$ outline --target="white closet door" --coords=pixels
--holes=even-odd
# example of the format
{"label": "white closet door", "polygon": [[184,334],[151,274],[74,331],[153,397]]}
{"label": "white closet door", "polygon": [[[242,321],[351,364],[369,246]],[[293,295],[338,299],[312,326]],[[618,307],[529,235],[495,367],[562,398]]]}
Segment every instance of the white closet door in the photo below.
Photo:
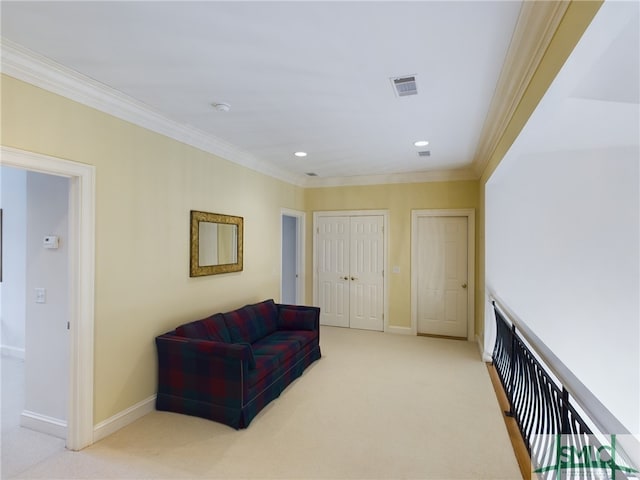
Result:
{"label": "white closet door", "polygon": [[321,311],[320,323],[324,325],[338,326],[383,331],[384,327],[384,280],[383,276],[384,248],[383,216],[324,216],[317,219],[317,238],[318,300]]}
{"label": "white closet door", "polygon": [[350,327],[355,328],[382,331],[384,327],[383,314],[383,216],[362,216],[360,217],[351,217],[350,258]]}
{"label": "white closet door", "polygon": [[318,230],[317,260],[318,278],[318,297],[321,314],[320,320],[321,324],[334,326],[349,327],[349,249],[350,221],[349,217],[341,217],[319,217],[317,226]]}

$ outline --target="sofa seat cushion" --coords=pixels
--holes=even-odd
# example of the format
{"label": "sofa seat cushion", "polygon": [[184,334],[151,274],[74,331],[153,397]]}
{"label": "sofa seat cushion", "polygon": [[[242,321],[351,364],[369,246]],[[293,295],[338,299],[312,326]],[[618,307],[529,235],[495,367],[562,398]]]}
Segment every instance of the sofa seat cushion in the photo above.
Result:
{"label": "sofa seat cushion", "polygon": [[275,332],[264,339],[271,342],[290,341],[295,341],[299,343],[301,348],[311,342],[318,339],[317,332],[313,331],[297,331],[293,330],[281,331],[282,330]]}
{"label": "sofa seat cushion", "polygon": [[250,387],[254,385],[268,375],[276,371],[279,365],[278,355],[254,355],[256,365],[255,369],[249,371],[247,378],[247,385]]}
{"label": "sofa seat cushion", "polygon": [[280,339],[274,339],[269,336],[257,342],[252,345],[253,351],[255,356],[267,355],[276,357],[280,365],[283,365],[301,349],[301,345],[297,339],[290,339],[285,341]]}
{"label": "sofa seat cushion", "polygon": [[276,331],[277,327],[277,320],[278,312],[277,307],[272,299],[251,305],[247,305],[239,309],[229,312],[223,314],[224,320],[230,335],[231,339],[234,343],[246,342],[247,343],[252,343]]}
{"label": "sofa seat cushion", "polygon": [[231,343],[231,338],[222,314],[218,313],[204,319],[191,322],[180,326],[176,328],[176,335],[188,338],[215,341],[227,343]]}
{"label": "sofa seat cushion", "polygon": [[305,348],[301,349],[297,354],[286,363],[280,366],[274,370],[265,374],[261,379],[256,378],[256,382],[252,384],[247,383],[246,395],[245,398],[254,398],[261,395],[265,391],[277,385],[279,386],[279,391],[281,391],[294,380],[301,375],[304,370],[315,360],[319,358],[319,345],[308,344]]}

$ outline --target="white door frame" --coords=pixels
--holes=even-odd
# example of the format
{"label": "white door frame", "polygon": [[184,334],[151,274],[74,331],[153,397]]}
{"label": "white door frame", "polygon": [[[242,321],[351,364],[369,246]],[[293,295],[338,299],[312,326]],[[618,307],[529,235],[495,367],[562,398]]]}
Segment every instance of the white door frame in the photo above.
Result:
{"label": "white door frame", "polygon": [[19,168],[25,170],[69,178],[69,228],[70,326],[70,366],[66,448],[77,451],[93,443],[94,341],[94,290],[95,268],[95,166],[88,165],[8,147],[0,146],[2,165]]}
{"label": "white door frame", "polygon": [[362,210],[344,211],[317,211],[313,213],[313,305],[318,307],[318,277],[317,254],[317,247],[316,236],[318,232],[318,218],[323,217],[328,217],[343,216],[347,217],[356,216],[383,216],[384,251],[383,270],[383,294],[384,310],[383,314],[384,318],[383,326],[384,332],[388,332],[389,312],[388,285],[388,259],[389,237],[389,214],[388,210]]}
{"label": "white door frame", "polygon": [[[301,211],[283,208],[281,210],[281,233],[284,220],[283,216],[295,217],[297,221],[296,235],[297,239],[296,252],[297,250],[296,261],[296,270],[297,274],[296,285],[296,304],[304,304],[306,295],[305,289],[306,285],[305,278],[305,230],[306,213]],[[281,268],[280,283],[280,299],[282,299],[283,286],[282,269],[282,234],[281,234],[280,255],[280,264]]]}
{"label": "white door frame", "polygon": [[[412,215],[411,238],[412,243],[411,256],[411,263],[412,267],[416,265],[418,243],[417,240],[417,223],[419,218],[424,217],[466,217],[468,225],[467,254],[468,287],[467,330],[467,340],[471,341],[475,341],[475,234],[475,209],[432,209],[412,210]],[[417,268],[412,268],[411,279],[411,328],[412,334],[417,335],[417,287],[418,275]]]}

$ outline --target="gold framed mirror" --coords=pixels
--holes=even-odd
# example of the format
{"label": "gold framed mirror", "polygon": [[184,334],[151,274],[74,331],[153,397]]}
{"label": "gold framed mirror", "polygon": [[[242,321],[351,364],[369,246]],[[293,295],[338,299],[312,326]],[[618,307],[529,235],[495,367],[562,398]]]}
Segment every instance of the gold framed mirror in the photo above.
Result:
{"label": "gold framed mirror", "polygon": [[191,210],[190,215],[190,276],[193,277],[243,271],[243,218],[241,217]]}

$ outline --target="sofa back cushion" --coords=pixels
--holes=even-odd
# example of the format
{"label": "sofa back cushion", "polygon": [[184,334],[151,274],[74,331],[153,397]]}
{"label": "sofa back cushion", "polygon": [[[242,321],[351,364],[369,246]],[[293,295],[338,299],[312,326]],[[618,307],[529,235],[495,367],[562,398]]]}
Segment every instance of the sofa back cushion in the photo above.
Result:
{"label": "sofa back cushion", "polygon": [[208,340],[229,343],[232,341],[223,316],[222,314],[218,313],[207,318],[182,325],[176,328],[176,335],[186,337],[186,338]]}
{"label": "sofa back cushion", "polygon": [[225,322],[231,338],[231,341],[235,343],[252,343],[277,330],[277,321],[278,311],[274,301],[271,299],[256,304],[248,305],[233,311],[223,314]]}
{"label": "sofa back cushion", "polygon": [[316,321],[317,313],[310,309],[304,307],[288,306],[281,305],[279,308],[279,314],[277,324],[279,330],[314,330]]}

